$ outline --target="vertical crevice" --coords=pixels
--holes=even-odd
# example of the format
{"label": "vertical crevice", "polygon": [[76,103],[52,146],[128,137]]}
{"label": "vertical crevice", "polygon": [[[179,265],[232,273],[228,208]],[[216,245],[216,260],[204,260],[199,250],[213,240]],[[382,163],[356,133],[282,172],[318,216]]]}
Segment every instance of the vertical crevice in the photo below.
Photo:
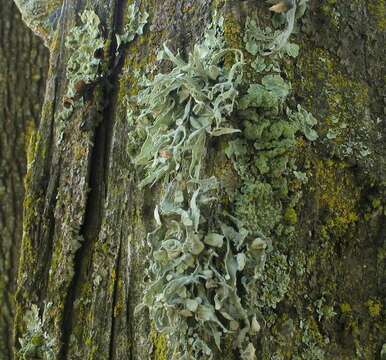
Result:
{"label": "vertical crevice", "polygon": [[[114,93],[112,99],[113,101],[109,103],[107,114],[107,122],[106,141],[108,150],[105,154],[105,168],[109,169],[109,162],[113,129],[113,125],[117,99],[118,81],[118,75],[121,71],[123,64],[122,56],[117,59],[115,42],[112,40],[112,45],[110,49],[110,64],[109,69],[111,69],[111,81]],[[115,278],[111,314],[111,325],[109,351],[109,360],[114,360],[114,353],[116,333],[115,330],[116,325],[115,316],[115,307],[117,303],[119,294],[119,283],[121,259],[121,255],[122,237],[120,237],[115,269]],[[124,6],[126,2],[125,0],[116,0],[115,4],[113,24],[112,38],[115,39],[115,33],[121,29],[123,25],[123,20]],[[106,194],[108,190],[106,182]]]}
{"label": "vertical crevice", "polygon": [[[95,106],[102,109],[100,114],[101,120],[95,129],[92,151],[89,162],[88,186],[90,190],[87,199],[83,225],[80,229],[79,234],[83,239],[82,245],[74,257],[74,274],[68,290],[64,306],[62,325],[62,336],[61,340],[62,346],[59,355],[60,359],[67,360],[70,349],[70,339],[74,326],[74,303],[80,293],[82,283],[87,279],[92,258],[94,243],[98,238],[101,227],[107,190],[110,153],[115,112],[115,106],[117,98],[118,75],[122,67],[122,61],[116,62],[116,52],[115,33],[117,28],[121,26],[124,0],[116,0],[112,28],[110,33],[111,43],[109,51],[109,62],[106,73],[107,74],[101,85],[102,94],[100,98],[96,99],[97,103]],[[117,278],[114,288],[112,315],[113,319],[111,333],[110,350],[114,344],[114,309],[118,287]],[[116,265],[119,270],[120,245]]]}
{"label": "vertical crevice", "polygon": [[79,233],[83,240],[82,245],[76,253],[74,257],[74,274],[68,290],[64,306],[62,329],[62,346],[59,359],[67,359],[67,355],[69,348],[69,342],[73,327],[74,303],[79,293],[82,281],[87,275],[87,270],[94,239],[95,240],[98,236],[100,229],[105,194],[104,190],[105,178],[104,158],[106,149],[105,126],[105,121],[102,121],[95,131],[94,144],[91,156],[89,162],[89,177],[88,182],[90,190],[87,200],[84,221]]}

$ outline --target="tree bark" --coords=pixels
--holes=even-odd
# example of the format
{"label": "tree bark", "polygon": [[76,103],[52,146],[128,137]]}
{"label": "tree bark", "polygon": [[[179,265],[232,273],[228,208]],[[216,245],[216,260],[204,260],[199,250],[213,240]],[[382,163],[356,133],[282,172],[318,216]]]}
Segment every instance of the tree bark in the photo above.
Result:
{"label": "tree bark", "polygon": [[[35,304],[45,318],[44,330],[53,341],[52,350],[54,359],[170,359],[168,340],[156,332],[145,313],[134,314],[134,309],[142,300],[148,251],[145,241],[146,234],[154,230],[153,210],[161,193],[160,187],[138,189],[141,173],[132,164],[128,151],[130,126],[126,118],[126,97],[139,92],[135,73],[155,63],[157,51],[165,41],[184,56],[200,41],[216,8],[223,16],[225,37],[229,46],[244,50],[244,25],[247,15],[263,24],[268,23],[271,16],[266,5],[254,2],[166,0],[162,2],[141,0],[140,9],[151,14],[143,35],[117,49],[116,34],[122,34],[127,23],[128,4],[122,0],[78,2],[45,9],[49,22],[35,24],[46,36],[51,58],[46,95],[32,160],[27,172],[20,268],[18,280],[15,347],[26,332],[25,316]],[[385,147],[383,52],[385,16],[381,1],[327,2],[311,0],[295,39],[301,49],[297,60],[283,60],[284,75],[292,84],[293,91],[288,101],[289,106],[300,104],[318,119],[318,140],[311,143],[300,137],[290,156],[298,169],[306,174],[309,182],[292,181],[288,184],[289,194],[278,215],[280,228],[294,227],[294,236],[272,236],[272,247],[282,255],[269,257],[265,286],[270,287],[265,297],[278,296],[278,302],[265,313],[261,331],[255,341],[258,359],[380,359],[382,346],[386,342],[385,287]],[[72,54],[66,40],[86,7],[95,11],[102,23],[101,34],[106,41],[99,71],[103,75],[94,79],[68,99],[71,84],[66,67]],[[221,184],[229,183],[243,195],[242,182],[221,149],[227,145],[225,141],[210,142],[206,172],[217,174]],[[215,359],[239,359],[240,355],[228,341]],[[272,207],[269,201],[261,203],[258,194],[252,194],[249,204],[253,211]],[[217,205],[227,207],[231,198],[224,195]],[[296,194],[303,194],[293,207],[289,199]],[[81,99],[83,106],[67,104]],[[71,107],[70,115],[63,118],[67,106]],[[25,19],[30,15],[20,3]],[[247,154],[253,160],[256,152]]]}
{"label": "tree bark", "polygon": [[38,38],[25,26],[15,5],[9,0],[1,0],[0,5],[0,111],[0,164],[1,169],[0,180],[0,324],[0,358],[5,360],[12,359],[12,336],[13,320],[15,312],[14,297],[16,286],[17,268],[22,232],[22,207],[24,191],[23,179],[26,173],[27,149],[30,138],[34,136],[39,122],[39,115],[44,95],[45,76],[47,67],[48,54]]}

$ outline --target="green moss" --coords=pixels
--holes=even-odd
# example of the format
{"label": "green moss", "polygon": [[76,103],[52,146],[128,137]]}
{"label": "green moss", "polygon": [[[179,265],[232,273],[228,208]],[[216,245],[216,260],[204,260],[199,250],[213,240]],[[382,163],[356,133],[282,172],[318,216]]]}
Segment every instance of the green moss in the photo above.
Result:
{"label": "green moss", "polygon": [[160,334],[153,328],[150,333],[150,338],[152,342],[153,346],[153,354],[152,359],[155,360],[169,360],[168,352],[167,341],[164,335]]}
{"label": "green moss", "polygon": [[289,208],[285,211],[284,216],[284,220],[288,223],[294,225],[298,222],[298,218],[295,209],[291,208]]}
{"label": "green moss", "polygon": [[386,4],[385,0],[371,0],[367,2],[367,4],[370,14],[375,17],[377,23],[378,29],[380,32],[384,32],[386,29]]}
{"label": "green moss", "polygon": [[306,99],[307,107],[316,106],[321,109],[320,114],[323,118],[320,124],[320,133],[327,149],[331,155],[342,160],[347,160],[351,162],[355,159],[365,168],[371,169],[372,165],[371,157],[376,153],[372,139],[377,130],[374,122],[370,121],[369,116],[370,99],[369,94],[369,85],[364,81],[347,76],[346,69],[341,66],[338,58],[324,49],[317,48],[311,50],[300,59],[299,68],[302,74],[302,80],[294,79],[295,90],[299,93],[304,92],[311,95]]}
{"label": "green moss", "polygon": [[379,198],[373,198],[371,203],[373,208],[376,209],[378,209],[382,204],[382,200]]}
{"label": "green moss", "polygon": [[323,3],[320,9],[322,13],[330,19],[330,23],[336,28],[339,28],[340,25],[341,15],[337,10],[336,7],[337,0],[328,0]]}
{"label": "green moss", "polygon": [[350,304],[346,303],[342,303],[341,305],[340,303],[340,310],[343,314],[347,314],[352,312],[352,308]]}
{"label": "green moss", "polygon": [[243,31],[242,27],[240,23],[233,12],[228,12],[225,17],[224,20],[224,37],[226,41],[229,48],[239,49],[243,48],[243,39],[242,37]]}
{"label": "green moss", "polygon": [[368,308],[368,311],[371,317],[375,318],[380,316],[381,314],[382,308],[382,304],[378,300],[370,299],[369,299],[366,304]]}
{"label": "green moss", "polygon": [[26,126],[24,138],[24,142],[26,145],[26,152],[27,166],[30,166],[32,162],[35,155],[36,139],[36,127],[34,122],[33,121],[29,121]]}
{"label": "green moss", "polygon": [[325,161],[318,160],[316,170],[316,180],[318,184],[318,193],[317,197],[319,206],[329,212],[324,221],[325,226],[327,231],[330,231],[339,236],[341,236],[348,230],[349,226],[354,225],[359,220],[358,210],[360,195],[360,190],[355,183],[354,178],[347,164],[330,160]]}

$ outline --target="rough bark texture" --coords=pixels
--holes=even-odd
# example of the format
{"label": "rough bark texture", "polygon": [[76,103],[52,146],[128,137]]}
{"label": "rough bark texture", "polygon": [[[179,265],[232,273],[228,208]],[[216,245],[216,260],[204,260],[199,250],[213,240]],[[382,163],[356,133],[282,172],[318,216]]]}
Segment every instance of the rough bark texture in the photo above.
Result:
{"label": "rough bark texture", "polygon": [[0,303],[0,359],[5,360],[11,359],[13,318],[15,313],[14,302],[19,251],[22,235],[22,206],[24,191],[23,179],[26,172],[27,150],[29,141],[35,132],[39,121],[39,116],[44,95],[45,76],[47,67],[48,53],[38,38],[25,26],[15,5],[9,0],[1,0],[0,5],[0,139]]}
{"label": "rough bark texture", "polygon": [[[169,359],[165,338],[157,334],[144,314],[134,316],[134,308],[141,300],[146,255],[145,236],[153,227],[153,209],[157,192],[137,189],[138,178],[127,154],[128,128],[124,96],[138,92],[134,72],[154,62],[156,51],[164,41],[169,40],[172,48],[185,52],[201,37],[214,9],[220,9],[225,17],[225,33],[229,45],[243,49],[243,23],[246,13],[263,21],[270,15],[264,5],[253,2],[224,1],[143,0],[140,8],[149,11],[150,19],[143,36],[116,52],[115,33],[120,33],[126,20],[127,2],[119,0],[89,3],[102,20],[104,37],[110,40],[106,46],[102,68],[105,76],[84,93],[85,105],[79,108],[64,122],[57,117],[63,110],[63,97],[66,93],[65,65],[70,55],[64,44],[65,36],[78,20],[77,15],[86,7],[86,1],[79,0],[72,4],[65,1],[51,44],[51,65],[42,117],[35,144],[33,160],[27,174],[24,213],[24,230],[17,296],[16,339],[25,333],[24,316],[34,303],[42,310],[47,302],[45,330],[56,342],[54,347],[55,359]],[[303,191],[301,201],[284,216],[284,225],[295,225],[297,236],[273,245],[287,256],[289,281],[284,298],[270,316],[256,341],[259,359],[380,359],[381,347],[386,341],[385,300],[386,258],[384,199],[385,173],[384,72],[383,50],[385,23],[384,4],[382,0],[340,2],[311,0],[296,41],[302,48],[296,61],[284,63],[294,91],[291,102],[300,103],[318,118],[319,140],[312,146],[301,140],[293,156],[310,179],[306,185],[292,184],[291,192]],[[213,167],[223,181],[236,176],[224,156],[216,156],[217,147],[213,147]],[[239,355],[227,343],[215,359],[238,359]],[[282,285],[274,267],[272,276],[273,292]]]}

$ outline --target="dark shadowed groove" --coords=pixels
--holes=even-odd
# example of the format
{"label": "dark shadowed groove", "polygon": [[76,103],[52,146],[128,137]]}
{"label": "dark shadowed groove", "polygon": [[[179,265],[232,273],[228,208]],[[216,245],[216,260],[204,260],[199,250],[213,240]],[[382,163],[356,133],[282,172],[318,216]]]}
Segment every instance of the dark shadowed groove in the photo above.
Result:
{"label": "dark shadowed groove", "polygon": [[[126,0],[116,0],[115,4],[113,26],[113,30],[111,34],[112,41],[112,45],[110,48],[110,65],[109,67],[112,71],[110,80],[113,87],[113,93],[112,100],[106,110],[105,117],[107,120],[107,129],[106,136],[107,150],[105,154],[105,168],[108,172],[113,129],[115,116],[116,102],[117,102],[118,76],[122,69],[123,63],[123,57],[116,58],[115,33],[120,31],[122,27],[124,7]],[[111,315],[111,328],[109,350],[109,360],[113,360],[115,356],[114,355],[115,335],[116,337],[115,327],[116,323],[115,321],[114,310],[117,302],[118,292],[121,246],[122,241],[120,237],[119,242],[119,247],[116,262],[116,275],[115,279],[113,297]],[[106,181],[106,194],[108,190]]]}
{"label": "dark shadowed groove", "polygon": [[[101,228],[104,204],[107,192],[107,184],[109,165],[109,160],[115,111],[115,105],[117,98],[118,75],[122,67],[123,63],[122,58],[117,64],[116,57],[116,52],[115,33],[117,28],[121,26],[124,0],[116,0],[114,14],[112,29],[110,33],[111,41],[111,45],[109,51],[109,63],[106,77],[102,84],[102,98],[97,100],[101,102],[101,108],[103,109],[101,122],[96,126],[92,151],[89,162],[88,179],[88,186],[90,190],[86,203],[86,207],[83,224],[80,229],[80,234],[83,238],[83,242],[81,247],[76,253],[74,259],[74,275],[68,290],[63,313],[61,347],[59,358],[65,360],[69,351],[69,342],[73,329],[74,303],[79,294],[82,281],[87,275],[88,264],[90,263],[95,239],[97,239]],[[117,287],[118,279],[114,285],[114,295],[112,311],[111,343],[114,344],[114,309],[116,298]],[[120,246],[119,249],[117,266],[119,269],[119,262]]]}
{"label": "dark shadowed groove", "polygon": [[73,305],[79,292],[85,264],[84,259],[88,260],[88,255],[92,247],[92,239],[99,234],[101,217],[100,212],[102,211],[104,196],[103,185],[104,187],[104,178],[103,159],[105,148],[105,127],[102,122],[96,130],[94,141],[94,145],[90,159],[89,179],[88,180],[90,191],[87,201],[84,222],[80,230],[80,235],[84,237],[82,245],[75,255],[74,260],[74,274],[70,285],[68,291],[64,306],[62,329],[62,346],[59,357],[61,359],[67,359],[67,355],[69,346],[69,342],[73,327],[73,316],[74,312]]}

